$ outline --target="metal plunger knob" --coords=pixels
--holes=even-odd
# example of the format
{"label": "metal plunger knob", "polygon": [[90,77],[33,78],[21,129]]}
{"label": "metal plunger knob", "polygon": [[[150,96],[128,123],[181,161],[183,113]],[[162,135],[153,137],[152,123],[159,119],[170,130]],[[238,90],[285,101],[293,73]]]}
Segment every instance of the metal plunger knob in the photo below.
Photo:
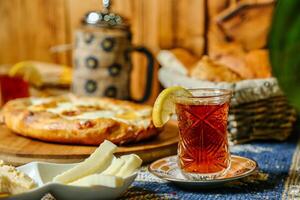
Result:
{"label": "metal plunger knob", "polygon": [[107,12],[109,11],[110,5],[110,0],[102,0],[103,6],[104,11]]}

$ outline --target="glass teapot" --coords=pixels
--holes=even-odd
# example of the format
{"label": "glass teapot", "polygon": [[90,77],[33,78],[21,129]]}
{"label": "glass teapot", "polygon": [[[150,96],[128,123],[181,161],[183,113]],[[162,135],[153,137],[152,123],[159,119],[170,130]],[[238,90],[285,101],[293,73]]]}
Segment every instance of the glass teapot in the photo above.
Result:
{"label": "glass teapot", "polygon": [[96,11],[88,12],[83,19],[81,27],[75,31],[73,58],[73,63],[74,69],[73,76],[72,91],[78,95],[108,97],[121,99],[132,100],[130,96],[130,76],[132,68],[131,53],[135,51],[142,53],[147,57],[147,80],[144,94],[142,98],[134,101],[143,102],[147,100],[150,96],[154,61],[153,57],[149,50],[142,46],[134,47],[131,43],[131,37],[130,26],[121,16],[109,11],[110,4],[110,0],[103,0],[103,5],[104,9],[102,12]]}

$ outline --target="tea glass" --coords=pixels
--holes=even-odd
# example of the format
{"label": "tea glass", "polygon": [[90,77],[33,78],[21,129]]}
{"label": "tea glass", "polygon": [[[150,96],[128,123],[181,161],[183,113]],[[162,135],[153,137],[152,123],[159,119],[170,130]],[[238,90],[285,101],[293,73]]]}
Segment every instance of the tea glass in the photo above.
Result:
{"label": "tea glass", "polygon": [[230,154],[228,145],[227,126],[227,122],[230,99],[233,93],[229,90],[219,89],[191,89],[190,92],[193,96],[176,96],[174,100],[176,104],[176,112],[178,120],[179,133],[178,154],[178,164],[182,173],[187,179],[198,180],[210,180],[225,175],[230,166]]}
{"label": "tea glass", "polygon": [[22,77],[12,77],[4,74],[0,74],[0,107],[10,100],[18,98],[27,97],[30,95],[29,90],[29,83],[21,78]]}

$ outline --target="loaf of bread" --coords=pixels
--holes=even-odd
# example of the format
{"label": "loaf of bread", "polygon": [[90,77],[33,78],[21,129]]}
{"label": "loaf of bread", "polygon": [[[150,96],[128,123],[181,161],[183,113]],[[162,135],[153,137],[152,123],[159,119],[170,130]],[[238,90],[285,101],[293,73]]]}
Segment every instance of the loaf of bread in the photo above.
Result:
{"label": "loaf of bread", "polygon": [[264,49],[260,49],[256,50],[253,50],[246,54],[245,59],[247,67],[248,68],[252,70],[254,75],[254,78],[268,78],[272,76],[268,50]]}
{"label": "loaf of bread", "polygon": [[181,74],[202,80],[217,82],[234,82],[248,79],[267,78],[271,77],[271,68],[268,55],[268,50],[262,49],[252,50],[248,52],[244,51],[239,43],[234,42],[225,44],[221,44],[217,47],[218,51],[215,51],[211,56],[204,56],[200,59],[187,51],[187,50],[180,48],[169,50],[162,50],[158,55],[158,60],[163,67],[167,67]]}
{"label": "loaf of bread", "polygon": [[241,80],[242,80],[241,76],[236,73],[227,67],[214,61],[207,56],[203,56],[202,58],[190,72],[190,76],[201,80],[206,80],[216,82],[235,82]]}
{"label": "loaf of bread", "polygon": [[160,64],[164,67],[173,68],[171,69],[185,75],[188,75],[190,70],[193,68],[199,59],[199,58],[192,54],[188,51],[184,49],[180,48],[174,48],[176,49],[168,50],[161,50],[157,56],[157,58]]}

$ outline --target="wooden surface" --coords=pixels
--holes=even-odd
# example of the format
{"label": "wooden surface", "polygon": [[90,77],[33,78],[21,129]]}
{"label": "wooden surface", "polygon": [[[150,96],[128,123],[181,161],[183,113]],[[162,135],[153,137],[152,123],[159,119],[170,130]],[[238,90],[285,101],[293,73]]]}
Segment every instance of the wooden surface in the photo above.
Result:
{"label": "wooden surface", "polygon": [[[8,163],[15,165],[19,165],[34,161],[40,161],[60,163],[67,163],[80,162],[91,154],[95,150],[95,146],[64,145],[62,144],[48,143],[23,137],[13,133],[5,127],[1,125],[0,130],[0,160],[3,160]],[[116,155],[135,153],[139,155],[143,160],[145,162],[150,162],[159,158],[176,154],[177,148],[178,132],[177,125],[173,122],[169,122],[162,133],[155,139],[126,146],[119,147]]]}
{"label": "wooden surface", "polygon": [[36,59],[44,61],[50,61],[60,63],[66,63],[67,59],[66,54],[62,54],[58,55],[50,54],[48,50],[51,46],[65,43],[68,38],[65,25],[66,25],[66,10],[64,7],[64,1],[58,0],[0,0],[0,15],[1,19],[0,28],[0,41],[1,45],[0,50],[0,64],[7,64],[14,63],[21,60],[28,59]]}

